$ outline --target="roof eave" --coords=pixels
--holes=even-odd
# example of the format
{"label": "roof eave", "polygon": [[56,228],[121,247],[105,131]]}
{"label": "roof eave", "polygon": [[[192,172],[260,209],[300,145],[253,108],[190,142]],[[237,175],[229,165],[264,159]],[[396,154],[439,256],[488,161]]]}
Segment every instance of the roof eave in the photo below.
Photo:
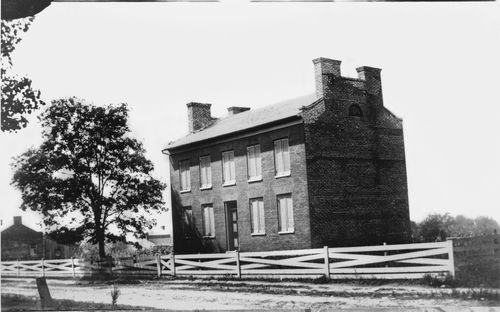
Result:
{"label": "roof eave", "polygon": [[177,151],[190,149],[194,145],[200,144],[200,142],[207,143],[225,139],[229,138],[232,136],[237,136],[243,133],[248,132],[255,131],[263,129],[284,123],[290,122],[296,120],[300,120],[303,118],[299,115],[294,115],[267,123],[237,131],[227,133],[202,140],[191,142],[184,144],[171,146],[164,149],[162,151],[163,154],[168,155],[175,154]]}

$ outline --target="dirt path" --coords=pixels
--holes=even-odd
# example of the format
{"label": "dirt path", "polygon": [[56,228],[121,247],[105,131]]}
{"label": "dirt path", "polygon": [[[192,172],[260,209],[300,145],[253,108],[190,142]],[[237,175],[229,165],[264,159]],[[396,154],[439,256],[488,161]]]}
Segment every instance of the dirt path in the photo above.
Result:
{"label": "dirt path", "polygon": [[[490,302],[449,298],[450,289],[439,289],[417,286],[391,284],[380,286],[364,286],[344,284],[319,284],[280,282],[193,280],[166,280],[162,281],[144,281],[138,284],[118,284],[121,293],[117,303],[126,305],[178,310],[187,309],[225,309],[311,309],[311,311],[319,311],[335,309],[344,309],[389,311],[500,311],[500,308],[492,307]],[[112,285],[104,283],[91,283],[48,279],[47,282],[53,298],[60,299],[68,299],[78,301],[89,301],[101,303],[110,303],[111,299],[110,293]],[[8,293],[29,296],[37,296],[35,279],[2,279],[2,293]]]}

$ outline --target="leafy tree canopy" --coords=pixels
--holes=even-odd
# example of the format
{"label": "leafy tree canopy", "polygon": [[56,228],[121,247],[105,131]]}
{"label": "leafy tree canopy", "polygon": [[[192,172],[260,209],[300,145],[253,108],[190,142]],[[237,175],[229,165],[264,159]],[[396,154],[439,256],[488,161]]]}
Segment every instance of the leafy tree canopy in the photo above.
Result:
{"label": "leafy tree canopy", "polygon": [[21,77],[11,74],[12,64],[11,54],[14,50],[16,46],[21,40],[21,33],[26,32],[34,18],[27,18],[8,21],[2,19],[1,24],[1,54],[2,58],[1,63],[2,96],[1,101],[1,131],[16,131],[27,126],[28,121],[25,115],[31,113],[36,109],[45,104],[40,98],[40,91],[33,89],[31,80],[26,77]]}
{"label": "leafy tree canopy", "polygon": [[145,151],[141,143],[129,136],[130,132],[127,122],[129,112],[125,103],[115,106],[98,107],[89,105],[76,98],[55,100],[39,118],[44,129],[42,133],[43,143],[37,148],[32,148],[16,158],[13,163],[14,173],[12,184],[22,192],[22,210],[30,209],[44,214],[44,225],[57,228],[69,222],[70,227],[81,227],[85,236],[90,238],[91,242],[99,244],[99,256],[105,257],[104,241],[121,241],[129,232],[138,238],[145,238],[147,230],[155,224],[147,216],[152,212],[165,211],[162,194],[165,185],[151,176],[153,165],[144,155]]}
{"label": "leafy tree canopy", "polygon": [[447,213],[445,214],[429,214],[422,222],[418,223],[412,222],[412,236],[414,241],[418,242],[422,241],[427,242],[433,242],[438,240],[444,240],[448,237],[464,237],[486,235],[494,234],[500,232],[500,226],[494,219],[483,216],[478,217],[474,219],[466,217],[462,215],[458,215],[454,217]]}
{"label": "leafy tree canopy", "polygon": [[84,236],[85,228],[82,226],[75,228],[69,228],[65,226],[61,226],[63,227],[58,228],[50,232],[46,235],[53,240],[59,243],[69,245],[74,245],[79,243],[83,241],[85,237]]}

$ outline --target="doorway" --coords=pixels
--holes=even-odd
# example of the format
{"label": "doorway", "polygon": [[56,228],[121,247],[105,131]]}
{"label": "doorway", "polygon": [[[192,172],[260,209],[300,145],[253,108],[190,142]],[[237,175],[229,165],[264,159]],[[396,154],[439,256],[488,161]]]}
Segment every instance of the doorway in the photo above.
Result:
{"label": "doorway", "polygon": [[226,218],[227,236],[227,251],[236,250],[239,248],[238,231],[238,226],[237,201],[229,201],[224,203],[225,209]]}

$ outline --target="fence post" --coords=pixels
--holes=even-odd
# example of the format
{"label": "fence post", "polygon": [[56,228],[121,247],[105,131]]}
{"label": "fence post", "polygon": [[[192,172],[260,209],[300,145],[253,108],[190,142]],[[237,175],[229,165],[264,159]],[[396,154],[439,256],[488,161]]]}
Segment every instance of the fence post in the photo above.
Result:
{"label": "fence post", "polygon": [[161,256],[158,252],[157,257],[157,272],[158,278],[160,278],[162,273],[162,271]]}
{"label": "fence post", "polygon": [[176,273],[175,272],[175,254],[173,250],[170,256],[171,271],[171,275],[175,277]]}
{"label": "fence post", "polygon": [[[384,257],[388,256],[387,255],[387,251],[384,251]],[[383,246],[386,246],[386,242],[383,242]],[[387,261],[385,267],[388,267],[388,264]]]}
{"label": "fence post", "polygon": [[237,273],[237,277],[240,278],[241,278],[241,273],[240,258],[240,254],[239,250],[236,250],[235,257],[236,255],[236,261]]}
{"label": "fence post", "polygon": [[113,272],[112,267],[113,263],[112,258],[113,257],[109,256],[107,257],[107,261],[109,268],[110,277],[113,278]]}
{"label": "fence post", "polygon": [[44,262],[44,258],[41,259],[42,269],[42,276],[45,277],[45,269]]}
{"label": "fence post", "polygon": [[454,259],[453,246],[453,241],[452,239],[448,239],[447,241],[448,245],[447,247],[449,263],[449,272],[452,277],[456,276],[455,275]]}
{"label": "fence post", "polygon": [[17,277],[20,277],[20,266],[19,259],[18,257],[16,265],[17,269]]}
{"label": "fence post", "polygon": [[75,278],[75,270],[74,259],[75,258],[71,257],[71,261],[72,273],[72,277]]}
{"label": "fence post", "polygon": [[325,271],[325,276],[327,280],[330,280],[330,267],[329,248],[328,246],[324,246],[324,253]]}

